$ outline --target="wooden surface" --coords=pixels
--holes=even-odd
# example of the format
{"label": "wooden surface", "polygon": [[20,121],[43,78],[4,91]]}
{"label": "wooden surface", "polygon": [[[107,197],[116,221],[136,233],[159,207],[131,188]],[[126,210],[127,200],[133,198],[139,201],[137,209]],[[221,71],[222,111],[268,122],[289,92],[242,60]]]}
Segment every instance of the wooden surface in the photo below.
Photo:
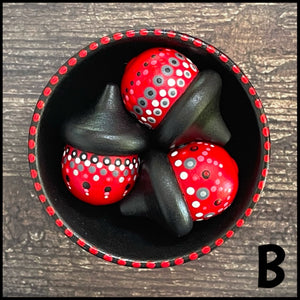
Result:
{"label": "wooden surface", "polygon": [[[297,56],[297,3],[236,3],[38,3],[3,3],[3,296],[92,296],[108,297],[161,296],[207,297],[214,296],[266,296],[277,297],[297,295],[296,239],[297,223],[297,155],[297,138],[296,134],[297,116]],[[124,267],[104,261],[86,252],[69,240],[46,214],[37,197],[30,177],[27,159],[27,137],[33,111],[41,91],[52,75],[69,57],[93,41],[105,35],[128,29],[145,27],[171,29],[198,37],[222,50],[240,66],[255,87],[263,103],[269,122],[271,132],[272,150],[269,174],[262,196],[248,222],[229,240],[221,247],[195,261],[171,268],[150,270]],[[287,255],[281,266],[285,272],[285,280],[275,288],[258,288],[258,246],[271,243],[281,246]]]}

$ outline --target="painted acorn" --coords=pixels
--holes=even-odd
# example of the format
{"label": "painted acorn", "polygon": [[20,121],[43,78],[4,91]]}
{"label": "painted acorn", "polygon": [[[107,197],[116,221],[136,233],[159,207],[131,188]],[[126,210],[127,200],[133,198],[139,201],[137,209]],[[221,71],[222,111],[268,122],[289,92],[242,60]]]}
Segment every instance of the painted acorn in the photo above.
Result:
{"label": "painted acorn", "polygon": [[[123,215],[132,216],[144,216],[156,221],[178,237],[188,234],[192,229],[194,221],[206,220],[221,213],[230,206],[238,190],[238,168],[236,163],[226,150],[218,145],[201,141],[195,141],[171,150],[167,157],[163,152],[155,151],[151,152],[145,161],[142,171],[139,185],[132,191],[131,195],[120,202],[120,210]],[[148,186],[148,189],[142,189],[141,186]]]}
{"label": "painted acorn", "polygon": [[146,148],[147,142],[147,135],[138,123],[133,120],[123,107],[118,86],[114,84],[108,84],[99,98],[94,108],[68,121],[63,128],[63,136],[66,142],[62,159],[62,171],[63,179],[70,192],[79,199],[90,204],[97,205],[104,205],[114,203],[122,199],[133,187],[137,177],[140,163],[139,154]]}
{"label": "painted acorn", "polygon": [[225,145],[230,138],[230,133],[221,115],[219,106],[222,82],[220,75],[216,72],[212,70],[205,70],[199,71],[197,67],[191,60],[181,53],[173,49],[160,47],[148,49],[135,57],[127,64],[121,83],[121,94],[126,108],[130,112],[143,124],[152,129],[153,129],[156,141],[165,149],[185,143],[190,142],[198,138],[203,140],[207,140],[220,145]]}
{"label": "painted acorn", "polygon": [[115,156],[99,155],[92,152],[83,151],[68,144],[65,147],[62,162],[62,172],[65,183],[74,196],[81,200],[94,205],[100,205],[111,204],[120,200],[131,190],[137,178],[140,161],[138,155]]}
{"label": "painted acorn", "polygon": [[121,91],[126,108],[135,115],[140,122],[151,128],[156,128],[164,118],[170,109],[183,93],[199,72],[197,68],[187,57],[175,50],[167,48],[153,48],[145,51],[130,61],[127,66],[121,84]]}
{"label": "painted acorn", "polygon": [[168,158],[172,166],[176,178],[188,206],[191,217],[195,221],[208,219],[219,214],[230,206],[237,192],[238,186],[238,168],[236,163],[232,157],[227,153],[225,149],[217,145],[201,141],[188,144],[181,148],[174,150],[169,153]]}

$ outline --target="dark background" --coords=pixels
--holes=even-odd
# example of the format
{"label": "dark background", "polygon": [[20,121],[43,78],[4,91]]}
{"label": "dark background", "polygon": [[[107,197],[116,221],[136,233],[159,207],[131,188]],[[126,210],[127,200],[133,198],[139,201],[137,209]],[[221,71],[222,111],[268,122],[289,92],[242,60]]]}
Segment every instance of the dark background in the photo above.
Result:
{"label": "dark background", "polygon": [[[3,296],[78,296],[105,297],[164,296],[195,297],[226,296],[263,296],[280,297],[297,295],[296,239],[297,223],[297,138],[296,134],[297,120],[297,3],[87,3],[3,3]],[[49,79],[64,62],[75,53],[93,41],[105,35],[134,28],[159,28],[179,31],[200,38],[225,52],[244,71],[260,96],[269,122],[272,143],[269,175],[261,198],[246,224],[219,248],[195,261],[171,268],[150,270],[118,266],[93,256],[77,246],[64,235],[45,212],[36,195],[30,175],[27,159],[27,136],[33,112],[38,98]],[[285,280],[275,288],[258,288],[258,245],[275,244],[284,248],[286,256],[281,266],[285,273]]]}

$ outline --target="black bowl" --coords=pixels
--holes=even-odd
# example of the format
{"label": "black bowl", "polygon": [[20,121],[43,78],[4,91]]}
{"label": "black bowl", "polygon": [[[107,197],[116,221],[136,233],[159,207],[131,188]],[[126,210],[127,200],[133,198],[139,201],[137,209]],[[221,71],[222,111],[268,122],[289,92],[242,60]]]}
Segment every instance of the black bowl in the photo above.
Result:
{"label": "black bowl", "polygon": [[[172,266],[196,259],[221,245],[239,229],[251,214],[264,186],[269,165],[270,151],[270,138],[267,120],[260,100],[254,88],[240,68],[226,55],[213,46],[201,40],[179,32],[155,29],[142,29],[120,32],[102,38],[92,43],[67,60],[51,78],[44,89],[36,105],[29,131],[29,153],[28,158],[35,189],[41,203],[60,229],[74,242],[87,251],[108,261],[122,265],[145,268],[155,268]],[[235,199],[230,207],[219,215],[203,222],[195,222],[192,231],[184,237],[176,238],[164,232],[159,226],[144,218],[121,216],[118,203],[105,206],[93,206],[78,200],[65,187],[61,173],[61,159],[65,143],[60,133],[65,120],[94,105],[97,97],[108,83],[120,84],[126,63],[134,56],[151,47],[166,47],[175,49],[189,57],[200,70],[209,68],[219,72],[223,82],[220,106],[222,116],[231,133],[231,139],[224,147],[236,161],[239,168],[239,188]]]}

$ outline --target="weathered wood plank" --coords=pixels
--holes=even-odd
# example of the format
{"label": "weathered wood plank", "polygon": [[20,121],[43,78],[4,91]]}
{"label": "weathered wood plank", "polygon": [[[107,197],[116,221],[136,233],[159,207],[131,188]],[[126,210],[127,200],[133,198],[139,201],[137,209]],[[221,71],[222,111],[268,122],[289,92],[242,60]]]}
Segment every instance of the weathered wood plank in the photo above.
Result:
{"label": "weathered wood plank", "polygon": [[[194,296],[260,296],[280,297],[297,295],[297,239],[297,165],[297,3],[3,3],[3,296],[98,296],[102,297],[167,296],[189,297]],[[153,27],[176,30],[201,38],[222,50],[239,65],[252,82],[261,98],[268,118],[271,132],[272,154],[266,187],[249,221],[229,240],[220,248],[196,261],[172,268],[153,270],[138,270],[108,263],[85,252],[66,238],[44,211],[35,194],[29,174],[27,159],[27,135],[34,107],[43,88],[54,72],[72,55],[95,39],[124,29]],[[269,289],[258,288],[258,245],[273,243],[283,247],[286,253],[286,259],[281,265],[285,272],[285,279],[279,286]]]}

